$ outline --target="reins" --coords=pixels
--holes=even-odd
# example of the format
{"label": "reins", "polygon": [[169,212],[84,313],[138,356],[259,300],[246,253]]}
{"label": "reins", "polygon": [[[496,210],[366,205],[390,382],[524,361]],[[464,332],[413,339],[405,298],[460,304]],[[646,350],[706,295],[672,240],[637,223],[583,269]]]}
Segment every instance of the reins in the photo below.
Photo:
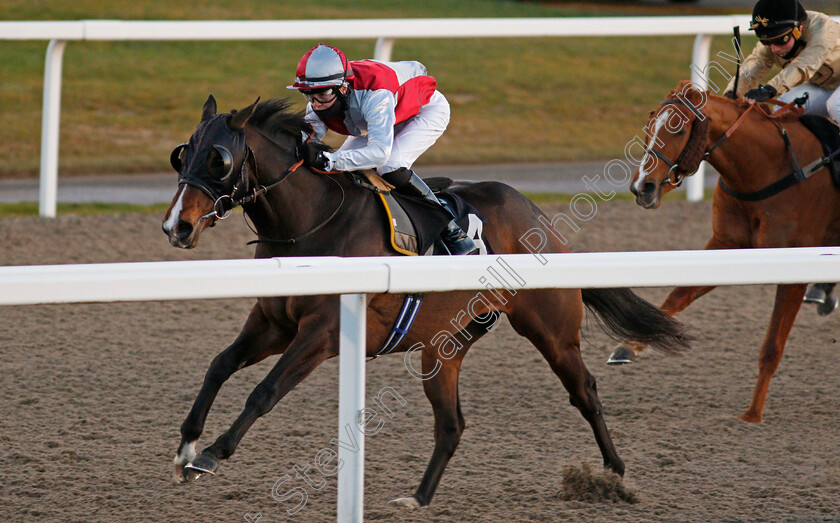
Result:
{"label": "reins", "polygon": [[[294,244],[314,234],[328,224],[338,214],[344,203],[346,194],[344,189],[340,183],[332,178],[328,178],[338,186],[341,192],[341,200],[332,213],[324,220],[304,233],[293,238],[283,239],[263,238],[247,242],[247,245],[262,243]],[[249,228],[256,234],[259,236],[259,234],[249,223]]]}

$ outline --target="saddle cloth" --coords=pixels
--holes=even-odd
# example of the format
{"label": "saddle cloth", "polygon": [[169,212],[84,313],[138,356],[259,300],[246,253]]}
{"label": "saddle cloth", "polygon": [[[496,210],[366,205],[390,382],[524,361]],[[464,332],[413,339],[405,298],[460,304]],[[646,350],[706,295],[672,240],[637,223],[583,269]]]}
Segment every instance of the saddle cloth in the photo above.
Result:
{"label": "saddle cloth", "polygon": [[[436,240],[451,219],[450,215],[442,209],[420,198],[408,196],[392,191],[378,194],[388,220],[391,244],[397,252],[407,255],[448,254]],[[444,190],[452,184],[451,180],[444,178],[430,178],[424,180],[435,193],[438,198],[444,200],[457,217],[456,222],[473,240],[479,248],[480,255],[493,253],[484,233],[484,219],[477,209],[459,196]]]}
{"label": "saddle cloth", "polygon": [[[822,145],[825,156],[831,155],[840,148],[840,130],[830,121],[822,116],[812,115],[802,115],[799,120],[808,130],[812,132]],[[840,153],[837,153],[828,165],[831,175],[835,187],[840,188]]]}
{"label": "saddle cloth", "polygon": [[[388,222],[391,246],[400,254],[411,255],[449,254],[437,241],[440,233],[452,218],[449,213],[424,199],[406,196],[392,191],[383,191],[380,187],[376,187],[377,198],[383,206]],[[453,184],[449,178],[432,178],[424,180],[440,200],[444,200],[457,217],[456,221],[477,245],[481,254],[490,254],[489,242],[483,232],[484,219],[476,209],[462,198],[445,190]],[[409,332],[418,313],[423,300],[423,293],[407,294],[390,333],[374,357],[391,353],[398,347]],[[499,312],[492,311],[476,320],[485,326],[488,322],[487,315],[494,315],[493,325]],[[374,186],[378,185],[369,174],[365,176]]]}

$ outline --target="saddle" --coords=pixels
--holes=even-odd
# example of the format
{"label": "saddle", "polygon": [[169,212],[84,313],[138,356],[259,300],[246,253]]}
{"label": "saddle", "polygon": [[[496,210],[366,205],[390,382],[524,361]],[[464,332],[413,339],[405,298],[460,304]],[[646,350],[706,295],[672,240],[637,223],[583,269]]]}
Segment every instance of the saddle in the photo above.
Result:
{"label": "saddle", "polygon": [[802,115],[799,119],[802,124],[817,138],[823,147],[823,151],[829,161],[827,162],[831,175],[835,187],[840,188],[840,129],[829,120],[821,116],[813,115]]}
{"label": "saddle", "polygon": [[[398,253],[406,255],[439,255],[448,253],[438,240],[441,232],[452,218],[449,214],[421,198],[403,195],[392,190],[377,174],[370,172],[352,172],[348,174],[355,184],[375,192],[385,212],[391,245]],[[452,210],[458,224],[478,246],[480,254],[491,254],[492,250],[483,231],[485,219],[476,208],[459,196],[448,191],[454,182],[450,178],[434,177],[424,180],[438,198]]]}
{"label": "saddle", "polygon": [[[373,191],[384,208],[391,245],[398,253],[406,255],[427,255],[448,254],[447,249],[440,244],[439,235],[452,218],[449,213],[423,199],[404,195],[392,191],[393,187],[371,171],[359,172],[347,172],[354,184]],[[483,231],[484,219],[476,208],[457,195],[446,190],[454,184],[450,178],[435,177],[423,180],[441,201],[452,210],[458,224],[477,245],[481,254],[493,253]],[[419,311],[424,297],[423,292],[406,295],[389,334],[373,358],[393,352],[399,346],[410,330]],[[491,315],[495,318],[500,314],[491,310],[480,320],[482,325],[487,324]]]}

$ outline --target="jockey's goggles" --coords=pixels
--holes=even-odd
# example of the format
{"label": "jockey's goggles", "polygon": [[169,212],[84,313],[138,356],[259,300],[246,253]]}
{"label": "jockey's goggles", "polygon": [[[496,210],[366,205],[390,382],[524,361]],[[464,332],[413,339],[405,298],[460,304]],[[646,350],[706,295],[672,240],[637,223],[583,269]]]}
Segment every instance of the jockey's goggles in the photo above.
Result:
{"label": "jockey's goggles", "polygon": [[768,47],[773,45],[777,46],[781,46],[787,44],[791,37],[791,31],[779,36],[769,39],[760,39],[761,43]]}
{"label": "jockey's goggles", "polygon": [[333,101],[337,96],[335,88],[329,86],[329,88],[313,91],[314,90],[307,91],[301,90],[300,92],[306,97],[309,102],[317,102],[321,104],[327,104]]}

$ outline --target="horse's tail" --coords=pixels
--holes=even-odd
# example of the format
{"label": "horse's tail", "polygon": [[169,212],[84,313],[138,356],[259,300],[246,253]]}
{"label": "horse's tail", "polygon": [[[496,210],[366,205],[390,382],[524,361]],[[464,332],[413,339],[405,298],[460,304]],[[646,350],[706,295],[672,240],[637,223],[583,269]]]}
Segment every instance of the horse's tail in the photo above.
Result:
{"label": "horse's tail", "polygon": [[638,296],[629,289],[623,288],[603,288],[599,289],[582,289],[583,302],[589,310],[593,311],[607,334],[619,341],[628,340],[648,344],[666,352],[674,353],[690,348],[691,337],[686,333],[686,326]]}

